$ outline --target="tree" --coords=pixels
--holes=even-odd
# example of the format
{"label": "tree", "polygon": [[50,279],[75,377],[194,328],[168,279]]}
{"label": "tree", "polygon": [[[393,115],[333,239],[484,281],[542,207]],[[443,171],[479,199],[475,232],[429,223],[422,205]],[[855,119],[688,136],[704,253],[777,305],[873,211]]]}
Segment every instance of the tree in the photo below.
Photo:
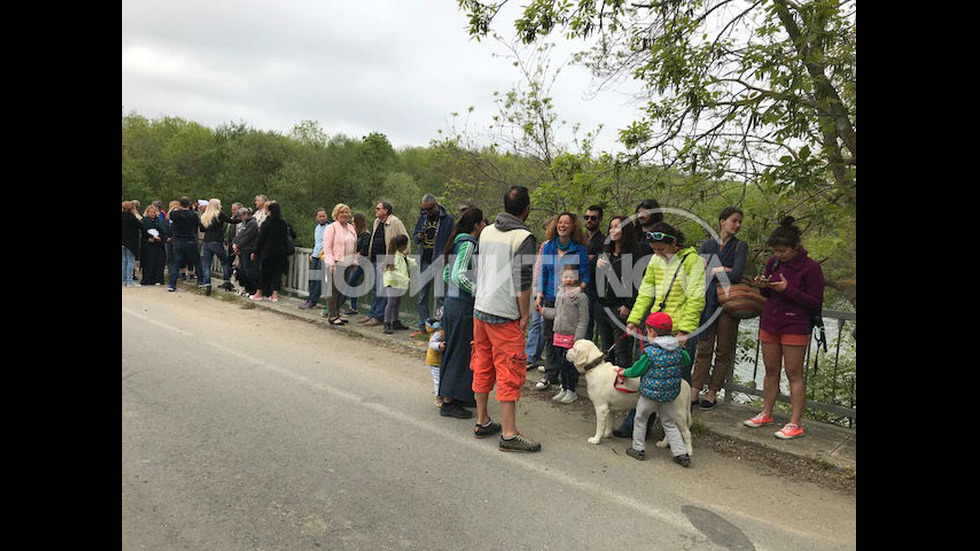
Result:
{"label": "tree", "polygon": [[[819,201],[850,206],[856,201],[856,27],[853,1],[819,0],[650,0],[642,3],[619,0],[530,0],[514,23],[515,32],[527,44],[560,28],[568,38],[594,41],[585,63],[603,83],[627,75],[643,83],[646,93],[642,117],[620,133],[620,141],[629,149],[632,160],[679,168],[698,180],[729,178],[757,183],[775,190],[800,188]],[[487,35],[506,0],[494,3],[471,0],[457,0],[470,17],[470,35],[480,38]]]}

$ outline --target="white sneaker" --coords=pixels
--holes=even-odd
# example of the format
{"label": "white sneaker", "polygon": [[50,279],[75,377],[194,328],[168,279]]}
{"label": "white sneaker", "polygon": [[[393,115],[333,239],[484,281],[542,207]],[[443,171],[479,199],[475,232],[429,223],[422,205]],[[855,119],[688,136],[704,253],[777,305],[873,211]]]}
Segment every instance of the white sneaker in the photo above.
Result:
{"label": "white sneaker", "polygon": [[553,396],[552,400],[556,401],[560,401],[566,394],[567,390],[563,389],[559,392],[554,396]]}
{"label": "white sneaker", "polygon": [[543,365],[539,366],[537,367],[539,368],[537,368],[539,372],[544,373],[546,372],[545,366]]}
{"label": "white sneaker", "polygon": [[577,400],[577,395],[574,391],[566,390],[564,395],[559,401],[562,403],[567,404],[571,403]]}
{"label": "white sneaker", "polygon": [[552,385],[545,379],[543,379],[536,383],[534,388],[537,390],[544,390],[550,387]]}

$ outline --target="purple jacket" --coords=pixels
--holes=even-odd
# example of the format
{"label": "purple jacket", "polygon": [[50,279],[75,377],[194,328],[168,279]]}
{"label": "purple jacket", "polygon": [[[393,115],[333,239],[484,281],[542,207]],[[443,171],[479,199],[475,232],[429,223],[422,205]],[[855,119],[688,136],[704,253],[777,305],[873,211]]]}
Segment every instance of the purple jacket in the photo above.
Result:
{"label": "purple jacket", "polygon": [[801,247],[798,254],[790,262],[781,263],[775,268],[776,257],[768,259],[764,274],[774,280],[779,280],[779,273],[788,283],[785,291],[780,293],[770,289],[760,290],[766,300],[760,320],[760,328],[766,331],[777,333],[800,334],[809,335],[812,329],[810,321],[810,312],[823,306],[824,278],[819,263],[809,258],[805,249]]}

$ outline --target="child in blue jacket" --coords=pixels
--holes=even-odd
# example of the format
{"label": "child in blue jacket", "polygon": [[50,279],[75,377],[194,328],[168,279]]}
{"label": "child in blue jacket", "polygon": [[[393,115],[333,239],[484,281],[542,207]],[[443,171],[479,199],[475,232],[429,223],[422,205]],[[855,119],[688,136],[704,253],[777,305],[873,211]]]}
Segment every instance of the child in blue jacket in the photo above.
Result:
{"label": "child in blue jacket", "polygon": [[685,467],[690,467],[690,458],[675,420],[673,407],[661,407],[676,399],[680,392],[682,367],[691,363],[689,356],[676,338],[671,336],[672,320],[665,312],[656,312],[649,315],[645,322],[646,333],[652,344],[643,349],[640,359],[622,374],[627,378],[641,377],[638,402],[634,421],[632,446],[626,450],[627,454],[639,460],[645,460],[645,441],[647,420],[651,413],[659,411],[662,426],[675,462]]}

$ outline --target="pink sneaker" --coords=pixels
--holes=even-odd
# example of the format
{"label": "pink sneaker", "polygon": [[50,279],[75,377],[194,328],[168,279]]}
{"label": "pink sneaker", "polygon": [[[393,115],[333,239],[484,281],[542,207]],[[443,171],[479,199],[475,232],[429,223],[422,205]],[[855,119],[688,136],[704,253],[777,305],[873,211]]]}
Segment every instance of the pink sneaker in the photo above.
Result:
{"label": "pink sneaker", "polygon": [[761,412],[750,419],[746,420],[743,424],[748,427],[757,428],[766,425],[770,425],[774,422],[772,416],[766,416]]}
{"label": "pink sneaker", "polygon": [[798,425],[794,423],[788,423],[780,430],[773,434],[778,438],[786,440],[801,437],[805,435],[803,429]]}
{"label": "pink sneaker", "polygon": [[249,296],[249,299],[259,301],[263,300],[264,297],[260,295],[256,294],[254,294]]}

